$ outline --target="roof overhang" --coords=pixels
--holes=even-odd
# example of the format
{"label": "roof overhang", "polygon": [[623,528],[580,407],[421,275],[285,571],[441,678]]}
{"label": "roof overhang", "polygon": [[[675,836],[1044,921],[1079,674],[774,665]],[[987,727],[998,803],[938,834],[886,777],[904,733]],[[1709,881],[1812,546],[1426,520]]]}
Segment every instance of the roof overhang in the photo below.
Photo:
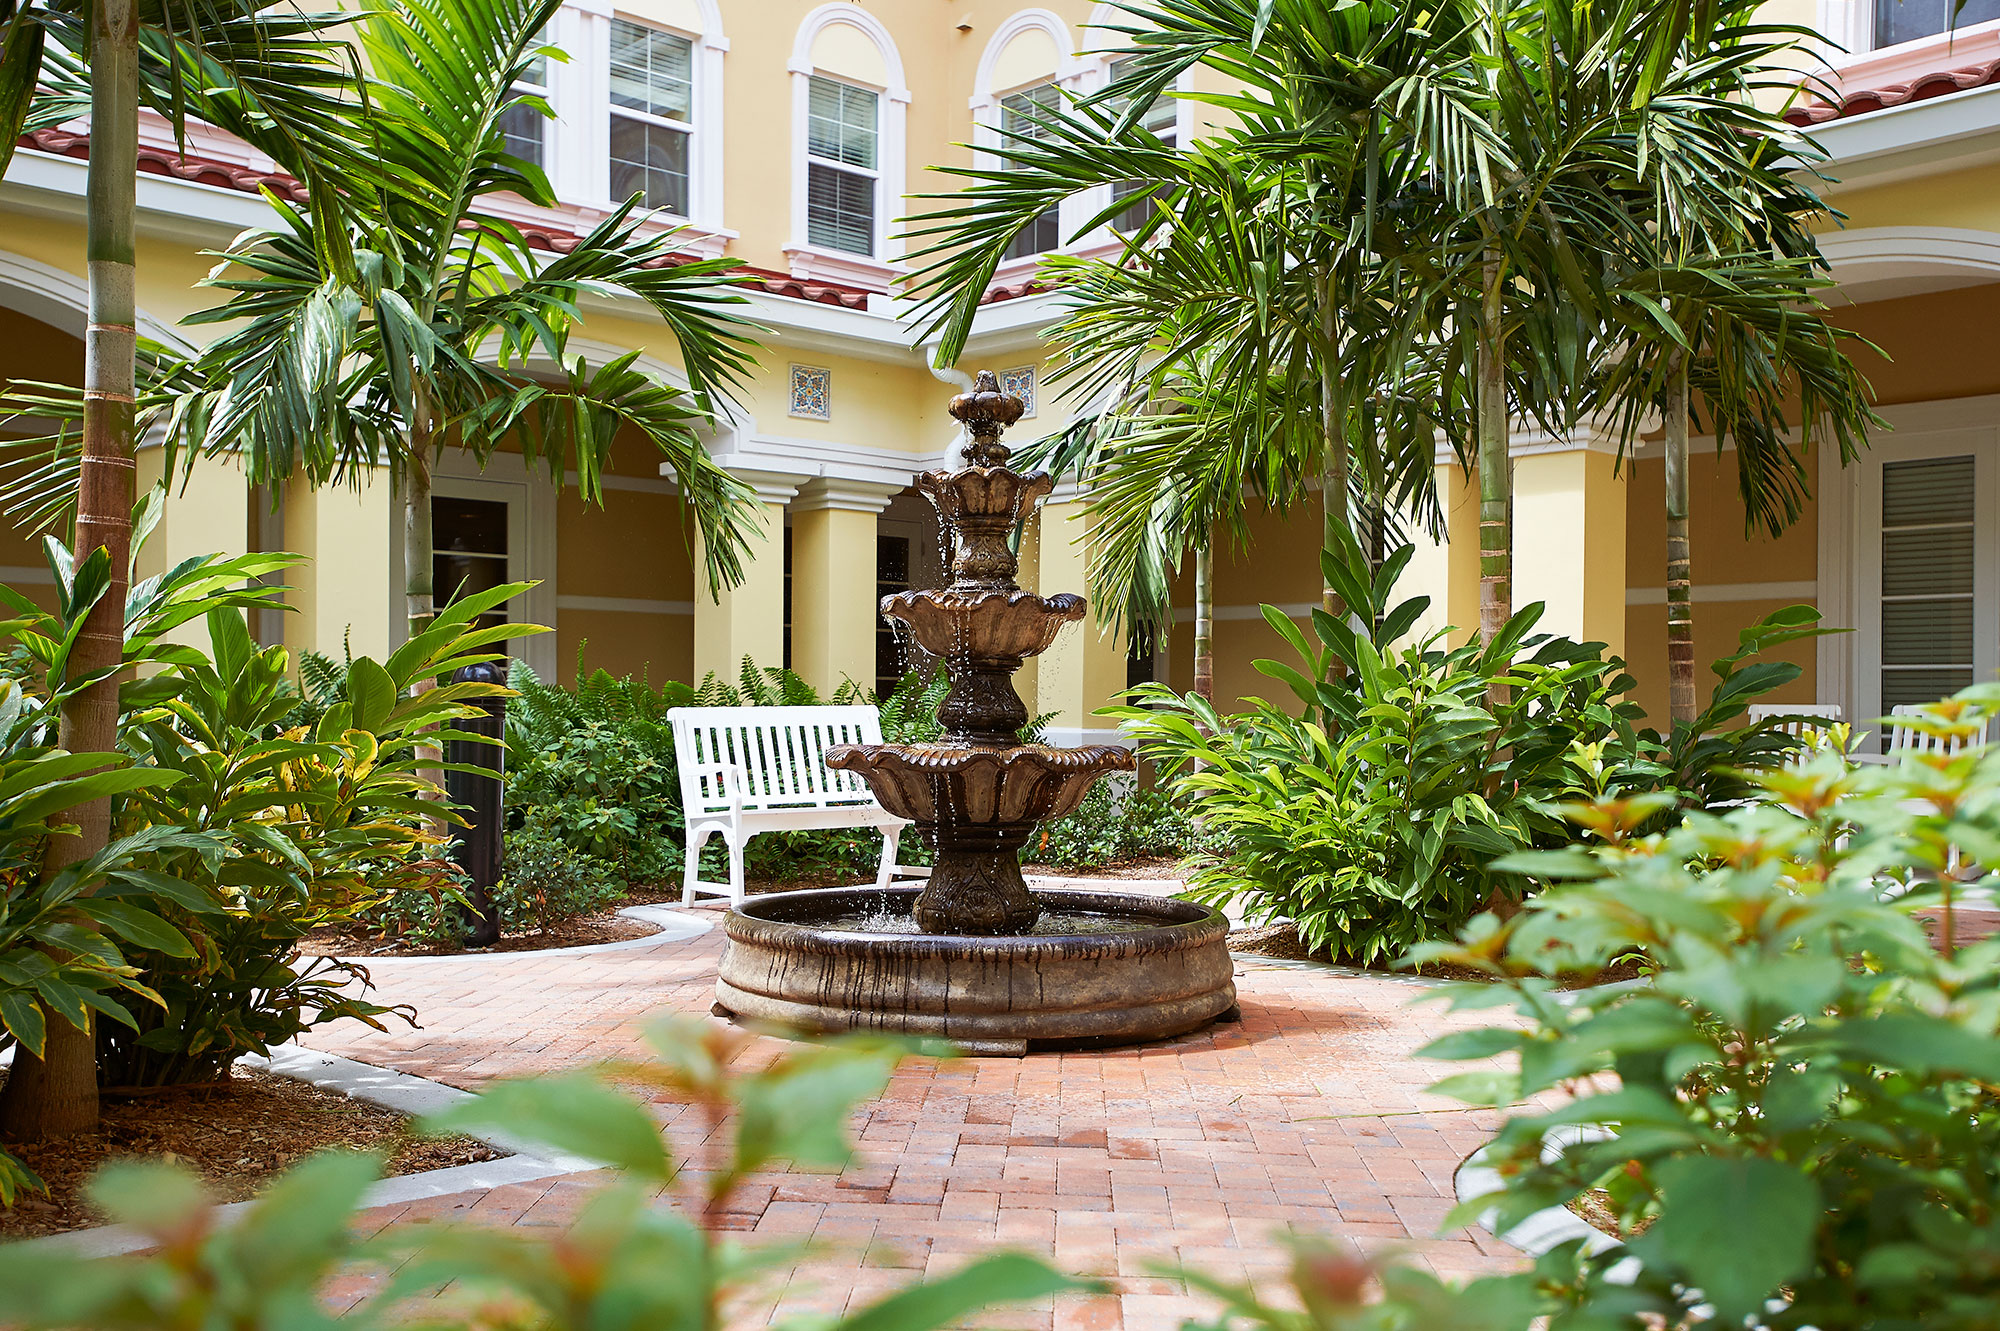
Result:
{"label": "roof overhang", "polygon": [[1880,186],[2000,160],[2000,84],[1914,102],[1829,121],[1806,130],[1829,158],[1820,168],[1832,179],[1821,191],[1834,198],[1844,191]]}

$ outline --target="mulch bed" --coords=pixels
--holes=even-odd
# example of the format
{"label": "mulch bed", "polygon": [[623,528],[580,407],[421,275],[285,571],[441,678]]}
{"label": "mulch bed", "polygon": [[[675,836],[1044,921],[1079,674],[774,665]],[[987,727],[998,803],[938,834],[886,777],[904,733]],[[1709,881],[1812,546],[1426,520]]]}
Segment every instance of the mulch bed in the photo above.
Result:
{"label": "mulch bed", "polygon": [[269,1072],[236,1069],[225,1083],[122,1096],[106,1093],[99,1132],[56,1142],[7,1147],[47,1183],[49,1193],[18,1196],[14,1207],[0,1210],[0,1238],[18,1239],[90,1227],[105,1222],[83,1197],[83,1186],[98,1166],[119,1159],[141,1157],[180,1163],[202,1177],[215,1201],[249,1200],[275,1175],[313,1152],[330,1147],[379,1150],[387,1154],[386,1175],[397,1176],[501,1158],[505,1153],[468,1137],[415,1139],[407,1135],[408,1117],[398,1112]]}
{"label": "mulch bed", "polygon": [[1617,1214],[1613,1207],[1609,1193],[1600,1189],[1593,1189],[1580,1194],[1565,1204],[1568,1210],[1598,1230],[1622,1241],[1643,1233],[1651,1226],[1655,1217],[1643,1217],[1628,1234],[1621,1231]]}
{"label": "mulch bed", "polygon": [[405,956],[476,955],[587,946],[641,937],[659,932],[659,925],[617,916],[615,908],[569,921],[552,928],[505,936],[496,944],[478,948],[412,941],[378,935],[361,935],[332,929],[316,931],[300,940],[300,951],[307,956],[335,956],[352,959]]}
{"label": "mulch bed", "polygon": [[613,906],[545,929],[506,935],[495,945],[471,948],[406,940],[385,935],[329,929],[316,931],[301,940],[300,951],[309,956],[336,956],[355,959],[376,957],[476,955],[587,946],[643,937],[659,932],[659,926],[618,916],[618,909],[643,904],[679,904],[680,890],[654,885],[629,887],[626,897]]}

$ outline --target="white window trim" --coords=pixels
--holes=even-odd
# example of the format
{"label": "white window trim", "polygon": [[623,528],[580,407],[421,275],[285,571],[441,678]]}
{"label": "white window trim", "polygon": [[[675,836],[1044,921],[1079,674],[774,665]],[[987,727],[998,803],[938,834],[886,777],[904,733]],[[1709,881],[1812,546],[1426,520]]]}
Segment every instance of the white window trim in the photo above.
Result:
{"label": "white window trim", "polygon": [[[905,79],[903,65],[891,33],[871,14],[850,3],[830,3],[813,10],[800,24],[788,68],[792,83],[791,148],[791,239],[785,248],[792,276],[805,280],[829,280],[886,292],[901,272],[902,247],[891,220],[905,213],[907,111],[912,98]],[[809,242],[808,189],[810,81],[815,74],[877,92],[879,99],[877,165],[874,171],[839,163],[839,169],[876,176],[875,245],[872,257],[816,246]],[[810,55],[818,33],[835,23],[855,27],[877,47],[888,75],[889,87],[877,87],[843,74],[815,69]]]}
{"label": "white window trim", "polygon": [[1938,61],[1961,64],[2000,55],[2000,19],[1962,26],[1954,31],[1878,48],[1873,45],[1877,6],[1896,0],[1818,0],[1815,28],[1832,46],[1823,53],[1837,70],[1845,73],[1853,66],[1857,74],[1877,64],[1894,68],[1906,60],[1915,60],[1919,66],[1907,71],[1912,76],[1940,67]]}
{"label": "white window trim", "polygon": [[[1818,486],[1818,570],[1816,603],[1826,625],[1855,630],[1819,638],[1816,656],[1816,702],[1839,705],[1852,723],[1865,729],[1880,712],[1880,469],[1884,462],[1972,453],[1978,457],[1975,549],[1976,591],[1987,592],[2000,580],[2000,423],[2000,395],[1883,407],[1896,434],[1878,436],[1853,466],[1835,472],[1831,455],[1824,454]],[[1975,680],[1989,680],[2000,661],[2000,596],[1988,593],[1975,599]]]}
{"label": "white window trim", "polygon": [[[723,32],[717,0],[697,0],[704,24],[700,34],[618,9],[610,0],[572,0],[558,11],[551,25],[549,42],[569,54],[566,62],[551,61],[549,101],[558,118],[548,126],[544,151],[546,167],[561,208],[552,210],[523,205],[498,207],[493,210],[516,221],[573,227],[579,235],[620,203],[609,195],[609,42],[611,18],[617,17],[686,38],[693,44],[693,120],[689,156],[689,213],[683,220],[661,212],[660,226],[686,225],[678,247],[703,259],[719,256],[736,234],[724,225],[724,65],[729,43]],[[621,107],[621,113],[645,114]]]}

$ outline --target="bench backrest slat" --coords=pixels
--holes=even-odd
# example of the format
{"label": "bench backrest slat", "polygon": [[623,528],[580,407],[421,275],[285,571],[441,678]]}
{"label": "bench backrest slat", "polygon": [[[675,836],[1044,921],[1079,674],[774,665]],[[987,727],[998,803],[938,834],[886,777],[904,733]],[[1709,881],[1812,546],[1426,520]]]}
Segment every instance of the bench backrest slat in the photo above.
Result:
{"label": "bench backrest slat", "polygon": [[809,808],[873,803],[873,794],[858,774],[826,768],[825,750],[842,743],[881,743],[879,710],[869,704],[814,707],[738,707],[674,708],[667,713],[675,738],[683,805],[691,813],[727,809],[731,790],[715,765],[728,764],[741,772],[744,809]]}
{"label": "bench backrest slat", "polygon": [[[1954,756],[1965,747],[1966,741],[1957,737],[1933,735],[1896,719],[1920,714],[1923,709],[1919,705],[1903,704],[1892,708],[1890,732],[1887,748],[1890,753],[1911,752],[1921,754],[1937,754],[1947,757]],[[1990,722],[1986,722],[1974,738],[1972,743],[1985,743]]]}

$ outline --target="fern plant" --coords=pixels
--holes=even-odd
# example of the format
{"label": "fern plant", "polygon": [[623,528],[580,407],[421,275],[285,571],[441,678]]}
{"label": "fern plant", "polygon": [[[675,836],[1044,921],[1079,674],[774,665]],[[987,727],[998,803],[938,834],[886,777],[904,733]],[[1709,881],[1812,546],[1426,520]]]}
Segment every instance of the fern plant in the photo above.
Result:
{"label": "fern plant", "polygon": [[277,724],[279,732],[303,727],[315,727],[328,710],[337,704],[348,700],[348,682],[354,659],[351,647],[351,630],[343,635],[342,656],[339,660],[310,649],[301,650],[297,659],[297,703]]}
{"label": "fern plant", "polygon": [[742,660],[737,683],[733,685],[711,671],[695,691],[695,706],[775,706],[804,707],[861,703],[868,700],[863,688],[852,679],[844,677],[831,696],[823,697],[811,683],[788,667],[759,667],[751,656],[745,655]]}

